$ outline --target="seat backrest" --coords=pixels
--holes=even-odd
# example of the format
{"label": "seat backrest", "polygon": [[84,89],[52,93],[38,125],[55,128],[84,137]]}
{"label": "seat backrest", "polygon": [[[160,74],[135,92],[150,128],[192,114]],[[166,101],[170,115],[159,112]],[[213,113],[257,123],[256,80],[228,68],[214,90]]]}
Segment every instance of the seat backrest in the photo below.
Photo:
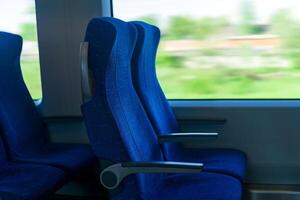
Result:
{"label": "seat backrest", "polygon": [[[91,20],[87,28],[85,42],[88,42],[88,65],[94,77],[94,95],[91,100],[82,105],[82,109],[91,143],[97,156],[101,159],[109,160],[113,162],[140,161],[161,161],[163,158],[155,133],[134,89],[131,78],[131,60],[132,54],[136,41],[137,34],[134,25],[122,21],[114,18],[96,18]],[[121,194],[123,198],[132,199],[138,197],[133,195],[144,195],[154,190],[159,184],[162,175],[144,174],[139,174],[125,180],[123,187],[128,187],[122,190],[126,194]]]}
{"label": "seat backrest", "polygon": [[172,109],[169,104],[163,92],[158,80],[156,73],[156,68],[155,66],[157,49],[159,44],[160,36],[160,30],[156,27],[152,25],[142,22],[130,22],[135,25],[138,31],[138,37],[136,46],[133,54],[132,65],[132,77],[134,86],[139,97],[151,121],[153,126],[158,134],[163,134],[174,133],[179,132],[179,128],[174,114]]}
{"label": "seat backrest", "polygon": [[7,161],[6,153],[3,143],[1,135],[0,137],[0,166],[4,163],[8,162]]}
{"label": "seat backrest", "polygon": [[4,32],[0,32],[0,126],[3,133],[3,139],[6,145],[9,155],[13,157],[28,155],[38,152],[45,146],[46,140],[46,129],[31,97],[23,79],[20,64],[20,56],[22,48],[22,39],[20,36]]}

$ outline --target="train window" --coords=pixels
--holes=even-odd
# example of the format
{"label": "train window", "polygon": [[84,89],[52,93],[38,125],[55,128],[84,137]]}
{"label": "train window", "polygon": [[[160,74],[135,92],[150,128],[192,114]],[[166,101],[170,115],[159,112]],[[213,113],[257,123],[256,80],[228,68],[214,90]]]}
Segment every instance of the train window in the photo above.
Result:
{"label": "train window", "polygon": [[37,37],[36,17],[35,12],[35,1],[31,0],[0,0],[0,31],[4,31],[13,33],[21,35],[23,38],[23,49],[21,59],[21,63],[23,76],[29,90],[31,94],[33,99],[40,99],[42,96],[41,83],[40,72],[39,55]]}
{"label": "train window", "polygon": [[212,0],[208,1],[200,0],[154,0],[150,1],[144,0],[114,0],[114,16],[127,21],[134,20],[144,20],[160,27],[162,35],[157,61],[157,71],[160,82],[166,95],[170,99],[295,99],[300,97],[300,0],[276,0],[271,2],[267,0],[230,0],[226,1]]}

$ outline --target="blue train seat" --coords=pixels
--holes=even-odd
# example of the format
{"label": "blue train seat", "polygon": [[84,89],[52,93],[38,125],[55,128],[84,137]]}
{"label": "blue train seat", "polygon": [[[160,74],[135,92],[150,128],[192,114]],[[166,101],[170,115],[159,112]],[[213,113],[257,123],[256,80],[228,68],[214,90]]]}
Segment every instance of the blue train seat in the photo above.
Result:
{"label": "blue train seat", "polygon": [[0,128],[3,134],[3,140],[7,148],[8,155],[12,160],[17,161],[51,165],[63,169],[70,178],[81,178],[89,172],[91,165],[97,160],[89,145],[79,144],[58,144],[50,143],[48,139],[48,133],[47,128],[36,108],[35,104],[31,97],[23,79],[20,64],[20,56],[22,48],[22,39],[20,36],[4,32],[0,32]]}
{"label": "blue train seat", "polygon": [[[160,30],[155,26],[142,22],[130,22],[135,25],[138,31],[138,37],[136,46],[133,54],[132,65],[132,77],[134,86],[139,97],[157,134],[161,136],[169,135],[170,140],[172,140],[172,134],[175,141],[168,141],[172,143],[164,144],[164,152],[167,160],[194,162],[200,162],[204,163],[204,171],[222,173],[234,176],[243,181],[246,169],[246,156],[244,153],[237,150],[227,149],[191,149],[183,148],[181,144],[175,142],[181,142],[179,137],[186,138],[190,136],[187,134],[177,134],[181,132],[172,109],[169,104],[165,96],[157,78],[155,65],[157,49],[159,44],[160,36]],[[192,134],[190,138],[192,142],[195,138],[204,136]]]}
{"label": "blue train seat", "polygon": [[85,40],[88,44],[88,66],[94,78],[94,96],[82,105],[82,109],[90,140],[94,150],[99,159],[111,161],[111,165],[103,170],[101,174],[101,183],[111,191],[112,199],[159,199],[171,199],[178,200],[182,199],[215,200],[237,200],[241,198],[241,183],[236,179],[227,175],[201,172],[204,166],[200,163],[167,162],[164,158],[158,140],[144,109],[134,89],[131,78],[131,59],[137,37],[137,32],[134,25],[114,18],[93,18],[87,28]]}

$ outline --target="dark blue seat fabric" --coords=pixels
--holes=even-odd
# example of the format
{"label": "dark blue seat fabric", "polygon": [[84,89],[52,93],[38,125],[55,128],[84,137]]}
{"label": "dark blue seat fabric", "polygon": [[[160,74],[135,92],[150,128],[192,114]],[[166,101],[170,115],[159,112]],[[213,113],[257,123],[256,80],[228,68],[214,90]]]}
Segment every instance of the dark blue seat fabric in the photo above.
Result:
{"label": "dark blue seat fabric", "polygon": [[26,164],[16,163],[7,161],[6,154],[0,137],[0,200],[36,200],[47,199],[51,197],[57,189],[59,189],[66,181],[65,177],[65,173],[61,170],[53,167],[44,165]]}
{"label": "dark blue seat fabric", "polygon": [[[175,116],[163,92],[156,75],[155,62],[156,54],[160,38],[160,32],[157,27],[141,22],[132,22],[136,27],[138,31],[138,37],[136,47],[133,54],[132,67],[132,77],[134,86],[139,97],[157,134],[165,134],[181,132],[176,120]],[[217,149],[184,149],[182,146],[174,144],[168,144],[164,146],[164,151],[165,155],[168,160],[198,162],[204,163],[204,171],[217,172],[228,174],[236,177],[243,181],[246,169],[246,157],[244,153],[237,150]]]}
{"label": "dark blue seat fabric", "polygon": [[229,175],[237,178],[242,182],[245,176],[246,166],[246,156],[241,152],[236,150],[230,149],[191,149],[179,147],[181,151],[177,154],[172,154],[169,159],[176,161],[195,162],[200,162],[204,163],[204,171],[211,172],[221,173]]}
{"label": "dark blue seat fabric", "polygon": [[92,175],[93,175],[91,170],[95,164],[96,158],[94,154],[91,154],[91,150],[90,146],[86,145],[79,144],[73,145],[75,144],[51,144],[47,146],[45,151],[30,157],[19,158],[18,161],[34,163],[39,164],[47,164],[55,166],[63,170],[71,176],[71,178],[80,179],[89,179],[89,178],[93,179]]}
{"label": "dark blue seat fabric", "polygon": [[9,156],[12,160],[26,162],[32,162],[52,165],[64,169],[70,177],[77,177],[85,171],[96,160],[92,150],[89,145],[77,144],[67,145],[49,143],[47,134],[48,134],[47,128],[37,110],[23,79],[20,64],[20,55],[22,47],[22,39],[20,36],[4,32],[0,32],[0,127],[3,134],[3,139],[7,148]]}
{"label": "dark blue seat fabric", "polygon": [[[82,110],[89,135],[90,141],[98,158],[111,161],[112,163],[134,161],[164,161],[164,159],[155,133],[138,97],[135,92],[131,78],[131,58],[136,41],[137,33],[134,25],[114,18],[96,18],[91,20],[87,28],[85,41],[89,43],[88,56],[88,65],[94,77],[95,87],[94,95],[91,100],[82,105]],[[189,196],[194,199],[227,200],[238,200],[241,196],[241,183],[230,176],[205,173],[199,173],[192,176],[179,174],[177,176],[164,174],[138,174],[129,176],[125,178],[121,185],[112,197],[114,199],[150,199],[188,199],[182,195],[189,191]],[[226,188],[221,184],[226,184]],[[159,194],[163,194],[162,198]]]}
{"label": "dark blue seat fabric", "polygon": [[16,196],[17,199],[28,200],[36,200],[47,199],[51,197],[66,181],[64,172],[61,170],[50,166],[44,165],[27,164],[11,163],[7,163],[0,166],[0,200],[1,198],[1,192],[6,192],[12,195]]}
{"label": "dark blue seat fabric", "polygon": [[235,178],[220,174],[202,173],[201,176],[195,176],[194,174],[182,175],[176,175],[168,176],[164,181],[163,186],[163,190],[158,190],[152,199],[161,199],[165,200],[174,199],[202,200],[223,199],[228,199],[228,200],[241,198],[239,181]]}

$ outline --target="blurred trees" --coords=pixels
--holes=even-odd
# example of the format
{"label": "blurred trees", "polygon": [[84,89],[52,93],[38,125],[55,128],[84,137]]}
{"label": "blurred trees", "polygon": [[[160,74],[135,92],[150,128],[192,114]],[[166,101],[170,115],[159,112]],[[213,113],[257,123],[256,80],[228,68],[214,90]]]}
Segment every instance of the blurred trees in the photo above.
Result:
{"label": "blurred trees", "polygon": [[26,41],[37,41],[37,30],[35,16],[35,7],[33,6],[26,11],[29,16],[35,20],[29,21],[31,22],[26,22],[21,25],[21,30],[20,34],[21,34],[25,42]]}
{"label": "blurred trees", "polygon": [[211,36],[220,32],[224,28],[229,25],[229,24],[228,20],[224,17],[213,17],[193,18],[186,16],[175,16],[170,19],[166,32],[166,33],[170,39],[197,39],[201,40],[206,39]]}
{"label": "blurred trees", "polygon": [[37,31],[36,24],[34,23],[25,23],[21,25],[21,33],[20,33],[25,41],[37,41]]}
{"label": "blurred trees", "polygon": [[289,10],[279,10],[271,19],[271,30],[274,34],[279,35],[279,36],[281,40],[282,53],[290,62],[293,68],[294,67],[300,68],[300,22],[293,16]]}
{"label": "blurred trees", "polygon": [[195,25],[195,21],[193,18],[184,16],[175,16],[170,19],[166,32],[168,36],[168,38],[173,39],[179,39],[190,38],[194,35]]}
{"label": "blurred trees", "polygon": [[256,15],[255,6],[252,0],[243,0],[241,1],[240,14],[240,32],[242,35],[246,35],[257,34],[261,31],[256,21],[257,20]]}
{"label": "blurred trees", "polygon": [[144,16],[139,18],[138,21],[142,21],[153,25],[159,26],[159,19],[158,21],[157,16],[153,15],[147,15],[149,16]]}

